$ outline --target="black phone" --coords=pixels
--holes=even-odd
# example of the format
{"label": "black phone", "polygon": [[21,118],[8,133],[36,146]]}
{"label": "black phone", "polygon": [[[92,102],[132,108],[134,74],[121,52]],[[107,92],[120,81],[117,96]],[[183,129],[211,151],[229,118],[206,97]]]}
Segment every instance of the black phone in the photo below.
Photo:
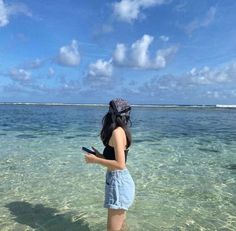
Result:
{"label": "black phone", "polygon": [[81,149],[87,153],[91,153],[90,154],[96,155],[96,152],[89,149],[85,147],[81,147],[83,148]]}

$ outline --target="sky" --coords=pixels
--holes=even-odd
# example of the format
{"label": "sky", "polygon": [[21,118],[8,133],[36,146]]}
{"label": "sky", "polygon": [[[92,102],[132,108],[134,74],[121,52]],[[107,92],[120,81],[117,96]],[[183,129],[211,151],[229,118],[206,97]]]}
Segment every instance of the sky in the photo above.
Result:
{"label": "sky", "polygon": [[42,0],[38,1],[26,0],[0,0],[0,102],[51,102],[74,103],[107,103],[113,98],[126,98],[130,103],[141,104],[236,104],[236,0],[228,0],[113,0],[106,1],[102,0]]}

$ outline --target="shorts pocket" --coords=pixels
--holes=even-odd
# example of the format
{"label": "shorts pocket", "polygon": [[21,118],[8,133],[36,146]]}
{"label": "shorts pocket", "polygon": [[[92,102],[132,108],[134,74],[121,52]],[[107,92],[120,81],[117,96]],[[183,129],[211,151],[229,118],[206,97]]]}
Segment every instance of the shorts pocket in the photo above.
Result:
{"label": "shorts pocket", "polygon": [[119,199],[118,185],[116,180],[112,177],[108,179],[106,179],[105,190],[105,203],[111,205],[116,205],[118,203]]}

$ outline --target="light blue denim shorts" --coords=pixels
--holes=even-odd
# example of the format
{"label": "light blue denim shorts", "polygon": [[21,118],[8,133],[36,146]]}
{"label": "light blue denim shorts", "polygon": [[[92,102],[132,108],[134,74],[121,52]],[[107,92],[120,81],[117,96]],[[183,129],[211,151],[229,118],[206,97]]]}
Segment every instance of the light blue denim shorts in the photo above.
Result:
{"label": "light blue denim shorts", "polygon": [[105,196],[104,207],[106,208],[117,209],[121,209],[128,210],[128,209],[132,204],[134,200],[135,194],[135,185],[133,180],[127,168],[123,170],[121,170],[107,171],[106,175],[105,190]]}

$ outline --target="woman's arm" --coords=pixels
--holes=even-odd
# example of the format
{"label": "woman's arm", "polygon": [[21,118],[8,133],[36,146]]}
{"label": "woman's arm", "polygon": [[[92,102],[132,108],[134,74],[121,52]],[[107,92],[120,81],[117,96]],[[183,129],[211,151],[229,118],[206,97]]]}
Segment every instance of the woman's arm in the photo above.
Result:
{"label": "woman's arm", "polygon": [[125,164],[125,157],[124,153],[125,147],[124,139],[125,133],[123,129],[119,127],[118,128],[114,130],[111,137],[111,141],[114,147],[116,160],[109,160],[100,158],[93,155],[87,154],[85,155],[85,159],[87,163],[95,163],[100,164],[111,169],[124,169],[126,165]]}

